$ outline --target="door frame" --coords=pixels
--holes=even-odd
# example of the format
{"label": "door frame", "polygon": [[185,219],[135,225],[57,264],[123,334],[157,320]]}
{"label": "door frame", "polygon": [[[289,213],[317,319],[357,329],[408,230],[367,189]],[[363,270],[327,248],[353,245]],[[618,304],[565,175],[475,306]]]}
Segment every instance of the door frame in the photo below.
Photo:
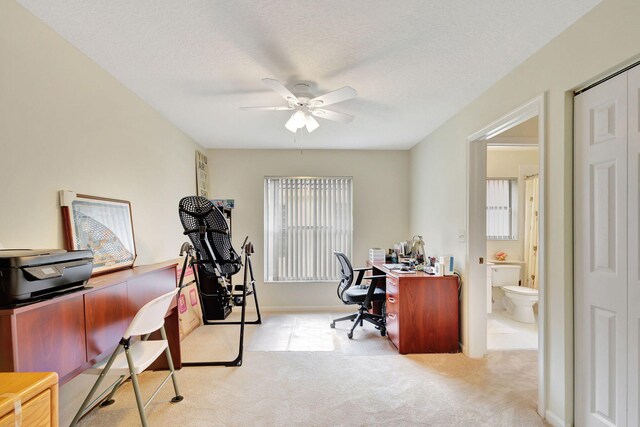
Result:
{"label": "door frame", "polygon": [[[471,135],[467,139],[467,241],[466,250],[467,294],[466,303],[463,307],[466,319],[467,340],[463,350],[468,357],[477,358],[483,357],[487,352],[487,322],[486,241],[486,162],[487,140],[534,117],[538,117],[539,181],[539,259],[538,283],[539,289],[538,314],[538,412],[544,419],[546,408],[546,375],[547,371],[546,350],[546,283],[545,194],[546,181],[545,170],[546,135],[545,131],[546,105],[546,93],[543,93]],[[484,261],[480,265],[480,257]]]}

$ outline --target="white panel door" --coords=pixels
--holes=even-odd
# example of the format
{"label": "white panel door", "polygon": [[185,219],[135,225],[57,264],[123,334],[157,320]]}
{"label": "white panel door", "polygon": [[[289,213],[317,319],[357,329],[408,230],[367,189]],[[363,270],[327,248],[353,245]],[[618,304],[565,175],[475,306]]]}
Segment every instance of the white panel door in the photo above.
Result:
{"label": "white panel door", "polygon": [[640,210],[640,177],[639,173],[640,159],[640,67],[636,67],[628,72],[628,200],[628,322],[628,370],[629,388],[628,411],[628,426],[640,426],[640,417],[639,413],[640,401],[639,385],[640,377],[639,365],[640,361],[639,341],[640,337],[640,230],[639,226]]}
{"label": "white panel door", "polygon": [[575,97],[574,161],[575,293],[575,335],[576,426],[627,426],[627,183],[627,75],[626,72]]}

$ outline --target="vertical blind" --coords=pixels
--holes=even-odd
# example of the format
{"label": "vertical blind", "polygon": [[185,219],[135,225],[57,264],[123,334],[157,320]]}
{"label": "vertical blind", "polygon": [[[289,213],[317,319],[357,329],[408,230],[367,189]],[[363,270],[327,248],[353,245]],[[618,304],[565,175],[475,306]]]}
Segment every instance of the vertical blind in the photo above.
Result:
{"label": "vertical blind", "polygon": [[515,240],[517,237],[516,233],[517,227],[517,179],[487,179],[487,186],[486,199],[487,203],[486,220],[487,239],[496,240]]}
{"label": "vertical blind", "polygon": [[325,281],[338,279],[338,269],[333,251],[337,250],[351,256],[353,223],[352,216],[352,177],[342,177],[311,178],[306,177],[266,177],[265,185],[265,281]]}

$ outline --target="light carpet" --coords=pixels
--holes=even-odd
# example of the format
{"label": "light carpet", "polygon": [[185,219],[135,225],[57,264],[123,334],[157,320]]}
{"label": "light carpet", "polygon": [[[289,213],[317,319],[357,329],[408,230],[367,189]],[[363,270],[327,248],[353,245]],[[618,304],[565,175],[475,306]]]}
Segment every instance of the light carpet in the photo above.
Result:
{"label": "light carpet", "polygon": [[[512,351],[494,352],[484,359],[470,359],[461,354],[415,355],[398,355],[393,346],[370,325],[357,329],[353,340],[348,340],[345,334],[351,322],[339,324],[335,330],[329,328],[326,314],[266,315],[264,325],[248,327],[247,346],[242,367],[183,368],[176,374],[185,401],[171,405],[172,388],[169,382],[147,408],[149,424],[155,426],[403,426],[418,425],[441,426],[540,426],[545,425],[536,412],[536,351]],[[234,355],[236,327],[207,326],[200,328],[183,342],[186,356],[226,356],[219,351],[222,346],[229,357]],[[131,385],[127,382],[116,395],[116,403],[108,407],[95,409],[81,421],[80,426],[127,426],[140,425]],[[322,322],[333,340],[333,351],[327,351],[326,339],[322,337],[318,351],[292,351],[302,349],[306,332],[311,346]],[[165,376],[166,372],[144,372],[140,378],[144,396],[149,396]],[[290,325],[294,316],[290,334],[297,336],[298,343],[292,347],[276,324]],[[254,351],[265,346],[266,336],[276,333],[280,343],[265,351]],[[295,329],[296,322],[304,326]]]}

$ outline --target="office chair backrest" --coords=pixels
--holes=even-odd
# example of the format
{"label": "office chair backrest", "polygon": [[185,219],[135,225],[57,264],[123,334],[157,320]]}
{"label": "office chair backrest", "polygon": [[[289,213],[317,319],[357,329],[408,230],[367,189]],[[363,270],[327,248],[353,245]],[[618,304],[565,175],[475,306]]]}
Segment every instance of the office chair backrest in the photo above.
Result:
{"label": "office chair backrest", "polygon": [[[233,275],[241,269],[241,259],[233,248],[228,234],[229,228],[226,220],[221,212],[205,197],[195,196],[188,196],[179,201],[179,217],[186,233],[189,237],[198,255],[199,266],[210,276],[215,276],[214,264],[218,269],[222,275]],[[212,253],[203,244],[200,238],[200,227],[206,227],[206,240],[211,247]]]}
{"label": "office chair backrest", "polygon": [[343,294],[352,284],[354,276],[353,272],[353,268],[347,256],[341,252],[335,251],[333,252],[336,256],[340,264],[341,272],[341,278],[340,282],[338,286],[338,294],[340,298],[344,301]]}
{"label": "office chair backrest", "polygon": [[164,324],[164,317],[168,310],[172,300],[179,289],[177,288],[156,298],[145,304],[136,314],[123,335],[123,338],[127,339],[133,336],[145,335],[153,332],[161,328]]}

